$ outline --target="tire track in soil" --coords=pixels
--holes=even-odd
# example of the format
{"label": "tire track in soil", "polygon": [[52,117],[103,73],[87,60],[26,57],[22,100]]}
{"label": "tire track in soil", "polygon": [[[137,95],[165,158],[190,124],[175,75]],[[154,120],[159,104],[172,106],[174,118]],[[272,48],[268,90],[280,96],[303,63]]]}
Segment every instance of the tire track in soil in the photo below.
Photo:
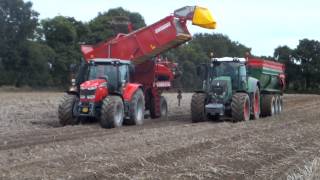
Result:
{"label": "tire track in soil", "polygon": [[[182,152],[191,148],[190,155],[200,152],[196,149],[202,147],[203,150],[212,148],[211,141],[209,141],[209,142],[195,144],[189,147],[177,149],[172,151],[172,154],[177,156],[178,157],[176,152]],[[319,103],[317,102],[313,102],[306,105],[297,105],[293,106],[294,108],[287,109],[284,113],[294,113],[292,112],[299,114],[299,111],[303,112],[303,111],[311,109],[309,108],[311,107],[315,107],[319,105]],[[66,140],[70,140],[74,139],[81,138],[95,137],[99,135],[107,135],[117,133],[117,131],[108,133],[107,134],[104,130],[102,133],[100,132],[92,136],[82,137],[80,133],[84,133],[91,134],[87,131],[86,127],[85,130],[81,129],[85,132],[80,131],[80,132],[70,139],[66,139]],[[144,129],[159,128],[159,124],[161,127],[171,126],[172,125],[167,125],[161,126],[163,124],[160,122],[150,124],[146,124]],[[75,162],[76,158],[74,160],[72,156],[71,157],[67,157],[63,158],[65,164],[71,164]],[[294,124],[300,122],[282,121],[285,122],[292,122],[284,125],[276,129],[289,128]],[[68,134],[60,134],[62,139],[55,142],[63,141],[63,137],[75,133],[73,132],[68,132],[69,128],[62,132]],[[159,154],[160,159],[164,159],[167,157],[171,157],[170,155],[171,151],[164,153],[164,155]],[[135,131],[141,129],[142,125],[141,127],[128,127],[129,129],[124,132],[128,132]],[[183,119],[181,124],[179,121],[181,120],[176,120],[178,121],[176,125],[177,126],[178,126],[185,123]],[[156,155],[155,157],[150,157],[148,160],[152,162],[153,161],[151,160],[158,159]],[[87,128],[91,130],[93,131],[91,132],[97,131],[97,130],[93,128],[101,128],[99,127]],[[56,141],[49,138],[48,143],[54,142]],[[230,138],[231,142],[237,141],[237,139],[231,139],[235,136],[232,137]],[[262,131],[259,129],[251,133],[256,133]],[[239,135],[243,137],[244,133],[234,135],[236,136],[240,136]],[[201,132],[197,135],[200,135],[204,133],[211,133],[209,132]],[[93,176],[98,177],[99,177],[99,173],[97,173]],[[54,131],[52,133],[62,133],[58,131],[56,131],[58,132]],[[91,174],[88,176],[82,176],[85,177],[90,177],[93,175]],[[40,165],[45,163],[40,161],[39,164]],[[46,142],[44,141],[39,144],[45,144]],[[226,139],[222,139],[222,141],[228,140],[228,138]],[[211,132],[212,136],[216,134]],[[38,145],[36,144],[32,144],[32,143],[28,145]],[[274,130],[270,129],[271,133]],[[191,136],[196,135],[196,134],[192,134]],[[164,121],[164,123],[169,123],[165,121]],[[246,131],[246,133],[248,132],[250,133],[250,131]],[[51,133],[48,133],[49,137]],[[38,136],[38,134],[37,134],[33,136]],[[205,146],[206,143],[209,145]],[[101,176],[102,178],[102,174],[101,172]],[[236,129],[236,126],[235,128],[232,129]],[[43,138],[46,139],[47,137]],[[212,143],[215,144],[216,142]],[[195,150],[195,153],[191,153],[194,152]],[[135,165],[134,162],[133,165]],[[177,122],[173,123],[174,124]],[[251,124],[250,122],[249,125]],[[125,164],[124,167],[126,166]]]}
{"label": "tire track in soil", "polygon": [[171,126],[178,126],[181,124],[189,123],[189,115],[178,115],[176,116],[169,116],[170,120],[166,120],[158,119],[152,121],[154,122],[148,122],[141,126],[133,126],[121,127],[121,130],[116,128],[112,129],[104,129],[99,126],[89,125],[92,127],[76,127],[76,129],[64,129],[60,131],[55,128],[54,130],[50,129],[45,131],[41,131],[37,132],[37,131],[26,134],[0,137],[3,143],[0,146],[0,150],[6,150],[23,147],[25,146],[29,146],[66,141],[82,138],[98,137],[106,135],[109,135],[122,132],[129,132],[136,131],[140,129],[150,129]]}
{"label": "tire track in soil", "polygon": [[[145,158],[145,164],[167,165],[193,155],[197,155],[208,151],[212,152],[216,151],[221,152],[234,148],[229,144],[234,144],[241,140],[250,141],[254,140],[257,133],[264,134],[283,131],[283,126],[279,127],[275,127],[271,129],[248,131],[245,133],[236,134],[232,137],[224,138],[214,141],[208,141],[201,143],[194,144],[190,146],[177,149],[169,152],[165,152],[159,155]],[[316,127],[314,129],[303,134],[295,140],[296,144],[295,143],[296,148],[275,149],[271,146],[271,151],[277,150],[278,152],[271,156],[265,156],[257,162],[241,162],[241,165],[234,168],[240,168],[244,166],[246,167],[246,174],[228,174],[215,177],[218,179],[242,179],[250,177],[250,178],[255,179],[266,178],[255,175],[255,171],[264,166],[269,166],[276,163],[293,156],[300,150],[307,148],[312,142],[312,140],[319,138],[320,135],[314,136],[318,131]],[[123,174],[127,174],[131,177],[137,173],[137,170],[142,171],[147,169],[143,163],[143,162],[138,161],[130,163],[117,167],[103,170],[98,173],[77,177],[73,179],[93,179],[97,177],[110,177],[110,173],[116,175]],[[302,127],[313,124],[316,119],[315,116],[312,121],[303,121],[297,126],[293,126],[295,124],[290,124],[291,126],[286,126],[289,130],[293,132]],[[281,172],[291,167],[287,166],[282,168],[270,176],[270,178],[281,177]],[[226,160],[224,159],[220,161],[215,161],[215,164],[226,164]],[[308,153],[311,154],[319,154],[318,150],[314,150]],[[237,163],[233,161],[228,161],[229,165]],[[166,173],[170,174],[175,174],[179,172],[175,171]],[[270,150],[266,144],[263,149]],[[102,172],[109,172],[107,176]],[[302,161],[300,156],[297,162]],[[285,139],[281,139],[281,142],[285,142]],[[214,151],[210,149],[215,148]],[[169,176],[164,178],[170,178]],[[167,170],[163,169],[164,172]]]}
{"label": "tire track in soil", "polygon": [[[101,129],[100,126],[88,125],[92,127],[79,127],[79,126],[75,129],[65,128],[58,128],[50,129],[43,131],[37,131],[26,134],[17,135],[9,136],[4,136],[0,137],[3,143],[0,146],[0,150],[8,150],[10,149],[43,144],[56,142],[67,141],[81,138],[98,137],[104,135],[108,135],[121,132],[117,129]],[[174,115],[167,118],[171,120],[166,120],[162,121],[158,119],[156,120],[152,120],[153,122],[148,121],[147,123],[142,126],[134,126],[122,127],[122,130],[126,132],[136,131],[137,129],[144,128],[156,128],[169,126],[180,125],[180,122],[185,123],[192,123],[188,121],[190,119],[189,115]],[[295,105],[299,104],[303,101],[308,101],[305,99],[300,99],[298,98],[291,103]],[[294,106],[289,109],[284,111],[284,112],[302,108],[299,106]],[[314,106],[314,103],[309,103],[307,106],[310,107]],[[302,106],[305,110],[306,106]],[[300,102],[300,103],[294,102],[296,101]],[[315,104],[319,104],[316,101]]]}
{"label": "tire track in soil", "polygon": [[[163,161],[166,162],[166,159],[170,159],[170,157],[174,157],[176,159],[180,159],[191,155],[199,152],[199,147],[201,151],[212,148],[213,145],[220,144],[227,142],[235,142],[241,139],[246,139],[250,137],[250,135],[258,133],[266,133],[275,132],[284,128],[291,128],[295,124],[299,122],[297,121],[288,123],[288,121],[282,121],[283,125],[274,127],[272,129],[268,128],[261,130],[262,129],[257,129],[253,131],[249,129],[242,133],[234,134],[232,132],[225,134],[233,134],[233,136],[231,137],[223,138],[219,140],[213,142],[209,142],[194,144],[188,147],[180,148],[172,151],[166,152],[157,156],[153,157],[149,157],[145,160],[152,162],[155,161],[159,162]],[[118,173],[123,173],[128,170],[130,173],[130,167],[135,167],[139,166],[140,162],[133,162],[117,168],[107,169],[102,170],[102,172],[108,171],[113,172],[117,172],[119,169]],[[63,164],[67,164],[66,165],[75,163],[77,157],[71,157],[65,158],[60,159],[56,159],[52,161],[59,161],[63,160]],[[189,136],[194,136],[204,134],[210,134],[214,135],[217,134],[210,129]],[[92,175],[92,174],[84,176],[85,179],[88,178],[90,179],[91,176],[98,177],[103,176],[98,174],[100,173],[96,173]],[[36,163],[39,167],[45,163],[40,161]],[[36,164],[26,164],[23,166],[31,166]],[[234,126],[233,130],[238,127]],[[68,162],[68,159],[72,161]],[[78,176],[76,179],[81,177]],[[302,111],[304,109],[299,109]],[[307,108],[309,107],[304,107]]]}

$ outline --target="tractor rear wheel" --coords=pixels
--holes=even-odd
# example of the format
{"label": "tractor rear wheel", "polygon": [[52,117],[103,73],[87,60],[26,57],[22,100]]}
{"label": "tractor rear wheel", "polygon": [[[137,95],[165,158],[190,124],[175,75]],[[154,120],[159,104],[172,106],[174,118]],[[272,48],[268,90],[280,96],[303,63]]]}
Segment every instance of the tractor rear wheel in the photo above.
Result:
{"label": "tractor rear wheel", "polygon": [[269,95],[264,95],[262,99],[261,109],[262,115],[262,116],[266,117],[267,116],[273,116],[275,114],[276,110],[276,100],[275,96],[270,94],[271,95],[267,94]]}
{"label": "tractor rear wheel", "polygon": [[145,101],[143,91],[140,89],[138,89],[133,96],[131,101],[129,109],[130,117],[126,122],[126,124],[131,125],[141,125],[144,123],[145,105]]}
{"label": "tractor rear wheel", "polygon": [[60,124],[64,126],[67,125],[74,125],[79,123],[79,119],[78,118],[74,116],[73,111],[77,102],[79,102],[79,98],[77,96],[73,95],[65,94],[67,95],[64,95],[60,104],[58,108],[58,115]]}
{"label": "tractor rear wheel", "polygon": [[248,121],[250,118],[250,100],[248,94],[244,93],[237,93],[233,95],[231,104],[232,118],[233,118],[235,122],[240,121]]}
{"label": "tractor rear wheel", "polygon": [[101,110],[100,123],[101,127],[106,128],[122,127],[124,116],[124,105],[122,99],[118,96],[107,96],[103,101]]}
{"label": "tractor rear wheel", "polygon": [[258,119],[259,119],[261,111],[260,106],[260,91],[258,87],[257,86],[256,90],[253,95],[252,100],[252,108],[251,119],[255,120]]}
{"label": "tractor rear wheel", "polygon": [[202,93],[196,93],[192,96],[191,103],[191,115],[192,121],[193,123],[202,122],[207,120],[207,116],[205,112],[206,94]]}

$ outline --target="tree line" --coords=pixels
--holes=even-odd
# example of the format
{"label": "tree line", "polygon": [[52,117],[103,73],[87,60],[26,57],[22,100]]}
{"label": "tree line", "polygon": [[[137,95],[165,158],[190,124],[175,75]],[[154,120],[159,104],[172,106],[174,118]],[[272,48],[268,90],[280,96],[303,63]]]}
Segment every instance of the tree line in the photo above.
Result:
{"label": "tree line", "polygon": [[[106,12],[100,13],[93,19],[88,22],[79,21],[72,17],[58,16],[52,18],[40,20],[39,13],[32,9],[32,3],[21,0],[0,0],[0,86],[13,86],[20,87],[24,86],[39,87],[66,87],[69,83],[69,68],[71,64],[80,64],[82,56],[80,50],[80,44],[95,44],[113,37],[118,33],[128,33],[127,22],[131,22],[133,30],[138,29],[146,25],[142,16],[138,13],[128,11],[122,8],[111,9]],[[178,63],[183,75],[175,81],[176,87],[187,89],[193,89],[201,84],[196,74],[196,68],[199,64],[209,60],[209,53],[214,52],[215,57],[231,56],[232,57],[243,57],[246,52],[250,52],[250,48],[238,42],[233,41],[225,35],[213,33],[211,34],[203,34],[195,34],[192,41],[186,44],[165,53],[162,55]],[[286,64],[287,86],[290,90],[301,91],[318,89],[320,84],[320,42],[316,40],[302,39],[294,50],[286,46],[280,46],[275,49],[273,57],[266,57]]]}

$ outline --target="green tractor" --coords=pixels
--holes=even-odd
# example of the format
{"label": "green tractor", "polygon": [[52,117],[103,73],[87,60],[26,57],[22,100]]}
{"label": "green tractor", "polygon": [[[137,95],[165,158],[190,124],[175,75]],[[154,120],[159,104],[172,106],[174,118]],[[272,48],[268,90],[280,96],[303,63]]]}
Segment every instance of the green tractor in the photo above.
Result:
{"label": "green tractor", "polygon": [[191,104],[191,108],[192,122],[201,122],[210,119],[218,120],[221,116],[232,117],[233,121],[246,121],[250,119],[258,119],[262,116],[271,116],[279,113],[283,110],[282,97],[284,86],[284,67],[282,64],[266,60],[249,58],[232,58],[226,57],[224,58],[213,58],[208,64],[203,64],[197,68],[197,73],[203,81],[203,88],[195,93],[192,97]]}

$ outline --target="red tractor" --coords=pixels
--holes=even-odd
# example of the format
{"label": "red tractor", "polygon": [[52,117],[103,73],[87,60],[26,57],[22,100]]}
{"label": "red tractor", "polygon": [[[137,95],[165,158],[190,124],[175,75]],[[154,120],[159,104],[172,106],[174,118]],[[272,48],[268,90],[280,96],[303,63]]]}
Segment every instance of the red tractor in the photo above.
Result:
{"label": "red tractor", "polygon": [[215,29],[215,22],[207,9],[195,6],[188,6],[177,10],[171,15],[151,25],[127,34],[118,34],[115,38],[98,44],[93,46],[84,44],[81,48],[85,61],[81,67],[78,74],[77,80],[64,97],[62,102],[59,106],[59,118],[62,125],[76,124],[83,118],[94,118],[99,120],[102,127],[107,128],[119,127],[123,124],[139,125],[143,124],[144,120],[145,111],[149,111],[151,118],[156,118],[167,115],[168,108],[165,98],[161,95],[163,90],[170,88],[175,75],[176,65],[167,61],[160,60],[156,58],[159,54],[184,43],[192,39],[186,25],[187,20],[192,20],[193,24],[206,28]]}

